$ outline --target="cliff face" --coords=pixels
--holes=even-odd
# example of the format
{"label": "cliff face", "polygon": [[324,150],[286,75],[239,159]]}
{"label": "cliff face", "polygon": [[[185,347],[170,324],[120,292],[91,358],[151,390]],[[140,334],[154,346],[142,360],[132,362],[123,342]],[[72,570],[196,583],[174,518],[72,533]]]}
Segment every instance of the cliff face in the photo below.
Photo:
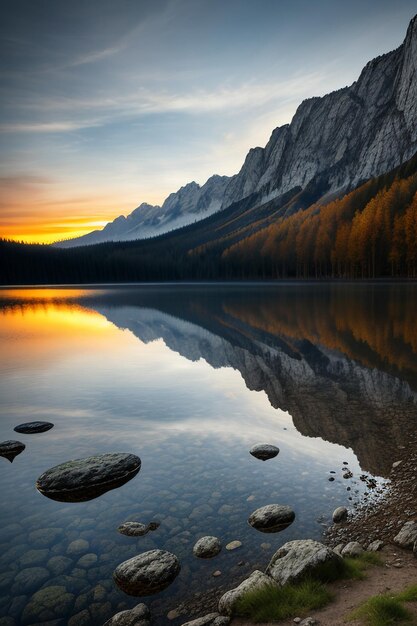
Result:
{"label": "cliff face", "polygon": [[359,182],[384,173],[410,158],[417,149],[417,15],[410,23],[404,43],[397,49],[373,60],[366,65],[357,81],[350,86],[322,97],[308,99],[300,105],[290,125],[275,129],[266,147],[253,149],[249,153],[241,170],[230,182],[225,193],[223,208],[255,192],[258,196],[257,202],[261,203],[297,187],[303,188],[317,176],[325,177],[328,191],[353,188]]}
{"label": "cliff face", "polygon": [[[371,61],[366,65],[357,81],[350,86],[321,97],[309,98],[299,106],[290,124],[275,129],[265,148],[256,147],[250,150],[239,173],[231,178],[214,175],[201,187],[195,182],[190,183],[168,197],[161,207],[142,204],[127,217],[120,216],[103,229],[79,238],[56,244],[60,247],[69,247],[100,242],[141,239],[158,235],[201,220],[246,198],[250,199],[251,208],[256,208],[293,190],[303,190],[311,183],[324,195],[352,189],[361,182],[389,171],[409,159],[417,150],[417,15],[410,23],[404,42],[400,47]],[[295,203],[291,211],[299,209]],[[253,220],[258,219],[254,211]]]}

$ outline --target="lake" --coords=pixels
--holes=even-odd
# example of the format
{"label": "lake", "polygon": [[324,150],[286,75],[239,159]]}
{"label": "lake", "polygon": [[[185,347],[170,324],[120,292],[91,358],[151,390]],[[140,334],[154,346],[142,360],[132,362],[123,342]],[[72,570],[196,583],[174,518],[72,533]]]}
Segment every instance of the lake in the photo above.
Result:
{"label": "lake", "polygon": [[[112,574],[118,563],[155,547],[173,552],[181,562],[181,573],[166,590],[144,599],[158,623],[167,623],[166,613],[200,593],[234,586],[256,568],[265,568],[273,552],[287,540],[310,537],[320,540],[336,506],[355,507],[380,495],[393,463],[417,426],[417,286],[413,284],[241,284],[3,289],[0,293],[1,345],[0,440],[17,439],[27,446],[12,462],[1,457],[0,589],[1,593],[0,624],[100,625],[116,612],[133,606],[143,600],[127,595],[114,584]],[[109,452],[136,453],[143,463],[140,472],[127,483],[86,502],[56,502],[36,490],[36,478],[46,470],[66,460]],[[246,520],[255,509],[272,502],[291,506],[296,520],[282,532],[264,534],[252,528]],[[196,559],[191,551],[196,540],[205,535],[219,536],[224,548],[212,559]],[[117,527],[128,520],[161,522],[159,528],[138,539],[119,534]],[[55,425],[50,431],[32,435],[13,432],[16,424],[43,419]],[[274,444],[281,450],[278,456],[263,463],[249,454],[250,447],[258,443]],[[243,544],[234,551],[224,549],[234,539]],[[186,615],[171,621],[175,625],[186,622]]]}

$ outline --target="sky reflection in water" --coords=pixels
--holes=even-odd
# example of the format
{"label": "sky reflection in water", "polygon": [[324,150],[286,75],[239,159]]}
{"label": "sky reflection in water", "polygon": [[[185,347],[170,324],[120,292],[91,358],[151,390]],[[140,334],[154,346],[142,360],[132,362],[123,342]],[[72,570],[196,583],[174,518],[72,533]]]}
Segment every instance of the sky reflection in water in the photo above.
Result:
{"label": "sky reflection in water", "polygon": [[[0,439],[20,439],[27,449],[11,464],[3,458],[1,552],[2,579],[6,584],[0,612],[28,624],[34,610],[31,596],[43,586],[62,584],[73,597],[59,619],[89,611],[91,624],[100,624],[118,610],[137,603],[116,588],[111,574],[120,561],[154,547],[170,550],[181,559],[182,573],[166,591],[147,600],[155,614],[165,615],[189,594],[245,577],[255,566],[265,567],[274,549],[287,540],[308,536],[319,538],[335,506],[356,502],[367,489],[358,478],[362,470],[386,477],[397,447],[416,424],[415,363],[415,335],[408,329],[416,294],[413,285],[375,290],[297,287],[275,288],[135,288],[125,289],[5,290],[0,293],[1,342]],[[143,462],[140,473],[127,484],[92,501],[78,504],[52,502],[35,491],[35,479],[46,469],[71,458],[118,451],[138,454]],[[284,532],[266,536],[249,527],[246,519],[255,508],[273,502],[291,505],[297,520]],[[203,562],[192,557],[193,542],[203,534],[218,535],[224,544],[236,538],[243,542],[242,549]],[[162,521],[159,530],[137,539],[119,535],[115,529],[125,520]],[[56,427],[44,434],[12,436],[14,425],[37,418],[53,422]],[[278,457],[264,463],[248,455],[251,446],[261,441],[280,446]],[[88,569],[78,562],[85,552],[98,557]],[[342,462],[348,462],[355,478],[342,479]],[[83,538],[89,544],[78,552],[70,544]],[[28,581],[24,569],[37,567],[36,575]],[[211,576],[218,568],[224,573],[218,579]],[[335,471],[336,481],[329,483],[330,471]],[[62,556],[59,574],[55,562]],[[346,311],[346,291],[351,308]]]}

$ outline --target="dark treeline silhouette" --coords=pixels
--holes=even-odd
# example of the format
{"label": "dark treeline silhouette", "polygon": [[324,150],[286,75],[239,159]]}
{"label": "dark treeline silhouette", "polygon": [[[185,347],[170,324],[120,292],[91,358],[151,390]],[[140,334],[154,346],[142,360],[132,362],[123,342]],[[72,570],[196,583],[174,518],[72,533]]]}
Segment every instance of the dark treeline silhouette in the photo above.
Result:
{"label": "dark treeline silhouette", "polygon": [[48,245],[26,244],[0,240],[0,283],[5,284],[43,284],[233,279],[318,278],[338,278],[417,277],[417,154],[411,160],[389,173],[368,181],[346,195],[325,204],[316,201],[295,213],[287,210],[296,197],[300,198],[300,190],[268,205],[268,210],[252,208],[249,198],[203,221],[156,238],[129,242],[114,242],[61,250]]}

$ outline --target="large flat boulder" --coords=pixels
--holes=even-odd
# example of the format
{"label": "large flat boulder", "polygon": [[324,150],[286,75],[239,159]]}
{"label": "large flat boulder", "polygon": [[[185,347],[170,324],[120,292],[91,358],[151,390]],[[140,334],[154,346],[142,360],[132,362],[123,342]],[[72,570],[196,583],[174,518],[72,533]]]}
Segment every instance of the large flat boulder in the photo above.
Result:
{"label": "large flat boulder", "polygon": [[342,561],[341,557],[332,550],[321,543],[313,540],[295,540],[286,543],[274,554],[265,572],[274,579],[280,586],[300,580],[306,576],[316,574],[325,566],[334,567],[340,566]]}
{"label": "large flat boulder", "polygon": [[52,499],[65,502],[77,502],[86,501],[97,497],[110,490],[125,484],[139,472],[141,465],[141,461],[139,457],[133,454],[121,453],[108,453],[80,459],[71,460],[51,468],[42,474],[37,480],[36,487],[42,494]]}
{"label": "large flat boulder", "polygon": [[230,622],[230,618],[225,616],[220,615],[219,613],[215,612],[216,613],[211,613],[204,616],[182,624],[182,626],[227,626]]}

